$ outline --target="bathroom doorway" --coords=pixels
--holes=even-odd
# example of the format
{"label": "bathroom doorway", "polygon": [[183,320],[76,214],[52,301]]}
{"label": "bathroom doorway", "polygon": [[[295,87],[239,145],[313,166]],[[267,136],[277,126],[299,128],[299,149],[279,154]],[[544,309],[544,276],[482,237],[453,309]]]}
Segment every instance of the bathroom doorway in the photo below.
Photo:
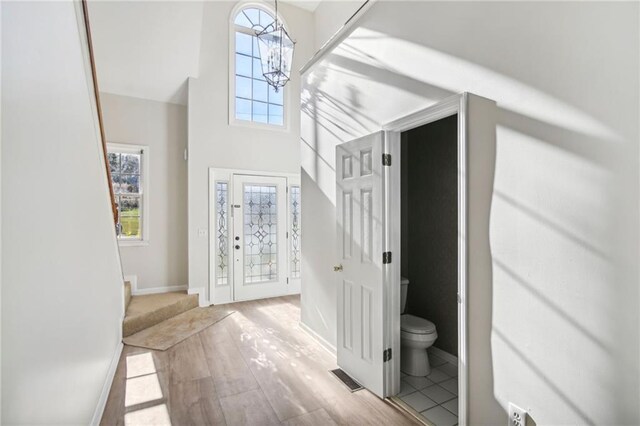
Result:
{"label": "bathroom doorway", "polygon": [[[468,423],[468,399],[474,389],[487,378],[487,371],[473,370],[474,382],[469,383],[470,365],[486,359],[490,345],[491,311],[491,255],[488,229],[495,166],[496,118],[496,102],[468,93],[461,93],[384,125],[382,130],[336,146],[336,238],[338,257],[335,265],[337,293],[337,365],[348,375],[381,398],[388,398],[426,423],[444,423],[455,420],[462,426]],[[446,260],[455,274],[455,283],[446,289],[455,292],[455,326],[445,319],[440,320],[443,332],[454,330],[457,343],[439,349],[437,340],[438,326],[431,312],[417,313],[425,307],[417,301],[422,290],[410,291],[412,285],[420,285],[418,277],[413,284],[402,279],[403,256],[410,256],[404,268],[407,275],[422,275],[410,269],[412,262],[427,263],[423,258],[409,252],[412,243],[408,239],[402,249],[402,172],[411,174],[412,148],[402,156],[402,139],[409,137],[419,141],[423,126],[445,126],[446,138],[450,143],[446,165],[453,161],[456,166],[447,168],[448,184],[455,187],[455,207],[429,214],[449,215],[455,226],[454,241],[448,241],[456,252]],[[431,366],[447,375],[429,379],[430,371],[413,373],[422,384],[411,385],[415,400],[425,396],[436,403],[433,413],[446,411],[455,416],[456,404],[458,417],[429,422],[423,414],[431,408],[415,404],[417,409],[400,398],[407,373],[401,373],[401,361],[410,341],[418,341],[427,357],[427,346],[432,352],[443,351],[432,356]],[[438,160],[434,153],[427,152],[413,167],[420,176],[416,178],[418,190],[429,175],[425,170],[428,166],[436,175],[446,160]],[[415,320],[406,321],[403,333],[401,287],[406,288]],[[401,335],[408,333],[424,335],[405,340],[404,352],[401,343]],[[414,223],[406,222],[405,234],[414,233]],[[453,377],[457,377],[457,403],[448,393],[455,395],[456,385]],[[473,311],[473,323],[467,320],[469,311]],[[418,214],[411,215],[419,221],[426,220]],[[434,384],[439,385],[428,391],[423,390]],[[428,234],[422,239],[436,239]],[[448,402],[450,410],[440,405]]]}
{"label": "bathroom doorway", "polygon": [[401,339],[400,352],[401,388],[397,395],[399,402],[415,414],[434,424],[458,424],[458,344],[459,338],[458,299],[458,114],[454,114],[403,132],[400,137],[401,211]]}
{"label": "bathroom doorway", "polygon": [[[471,368],[487,359],[490,349],[492,277],[489,227],[495,165],[497,110],[495,101],[468,93],[462,93],[384,125],[388,143],[386,150],[392,154],[389,170],[387,205],[387,240],[394,259],[388,271],[392,279],[387,282],[387,298],[398,306],[388,306],[393,315],[386,322],[391,325],[393,356],[388,380],[392,382],[392,400],[427,424],[452,424],[467,425],[469,421],[469,398],[478,398],[480,385],[490,379],[490,372]],[[431,372],[413,379],[401,372],[403,356],[412,340],[430,349],[422,349],[429,358]],[[408,312],[423,321],[406,321],[402,332],[402,287],[406,290]],[[443,301],[443,307],[435,307],[428,301],[420,301],[424,297]],[[424,336],[407,336],[407,332],[413,332]],[[402,385],[413,382],[410,388]],[[404,333],[405,348],[401,342]],[[440,284],[431,284],[438,279]]]}

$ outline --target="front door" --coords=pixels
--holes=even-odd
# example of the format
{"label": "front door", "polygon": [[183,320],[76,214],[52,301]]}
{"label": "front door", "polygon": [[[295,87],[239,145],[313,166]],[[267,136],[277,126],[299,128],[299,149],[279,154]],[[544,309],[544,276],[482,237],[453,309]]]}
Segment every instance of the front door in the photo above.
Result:
{"label": "front door", "polygon": [[287,183],[286,178],[262,176],[234,175],[232,204],[233,214],[233,239],[232,243],[234,268],[234,300],[238,301],[280,296],[287,293],[287,220],[286,195]]}
{"label": "front door", "polygon": [[385,307],[384,296],[387,255],[383,255],[385,245],[384,236],[385,219],[383,157],[384,132],[377,133],[336,146],[336,201],[337,239],[339,259],[336,269],[339,275],[338,284],[338,298],[337,362],[339,367],[368,389],[381,397],[385,397],[385,360],[390,356],[385,347]]}

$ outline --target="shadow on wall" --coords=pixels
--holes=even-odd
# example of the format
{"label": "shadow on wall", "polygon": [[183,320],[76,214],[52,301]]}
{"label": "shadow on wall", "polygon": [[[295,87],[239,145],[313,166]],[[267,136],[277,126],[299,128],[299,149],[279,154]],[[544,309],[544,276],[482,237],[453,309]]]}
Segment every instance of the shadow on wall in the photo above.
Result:
{"label": "shadow on wall", "polygon": [[[335,306],[336,300],[333,285],[335,278],[335,274],[331,269],[332,263],[327,264],[314,262],[308,257],[304,255],[306,251],[313,251],[315,256],[325,259],[333,259],[336,242],[334,229],[327,230],[325,226],[318,226],[318,222],[324,220],[333,221],[335,217],[335,203],[313,184],[317,180],[311,177],[306,170],[302,168],[301,175],[301,186],[309,189],[301,192],[302,200],[301,204],[303,208],[313,212],[318,218],[313,220],[313,226],[306,226],[303,218],[302,235],[301,239],[302,245],[301,251],[302,257],[301,272],[303,276],[301,283],[301,304],[310,308],[301,310],[301,322],[306,325],[329,342],[335,342],[337,334],[334,318],[328,313],[322,310],[321,306]],[[307,277],[313,277],[315,281],[312,285]],[[325,165],[324,160],[316,156]]]}
{"label": "shadow on wall", "polygon": [[[347,105],[340,113],[333,109],[336,103],[327,92],[312,86],[303,91],[304,113],[313,118],[311,122],[312,133],[310,138],[316,142],[312,145],[303,137],[302,142],[312,154],[311,161],[303,159],[303,167],[316,175],[314,180],[317,185],[312,191],[318,191],[318,187],[323,188],[320,179],[324,178],[327,185],[335,188],[335,166],[333,158],[335,145],[372,132],[381,126],[357,109],[355,105]],[[489,392],[482,392],[482,398],[477,396],[474,403],[493,413],[504,412],[490,390],[493,386],[493,369],[490,344],[491,334],[490,326],[484,329],[475,331],[474,340],[488,342],[481,347],[475,348],[468,358],[471,365],[483,371],[470,379],[471,383],[480,383],[483,390],[489,388]],[[493,168],[495,164],[495,146],[490,148],[493,155],[485,160],[491,166],[491,173],[481,179],[489,179],[486,189],[489,193],[483,194],[485,201],[477,204],[475,225],[486,232],[475,240],[487,245],[482,250],[486,255],[481,270],[475,271],[483,276],[476,276],[474,282],[488,284],[492,282],[492,272],[489,242],[489,219],[493,178]],[[490,324],[492,299],[491,288],[482,293],[483,310],[471,308],[474,322]],[[346,93],[353,99],[358,99],[355,85],[345,85]],[[326,279],[318,280],[325,285],[333,285],[334,277],[328,275]],[[331,201],[332,208],[335,203],[335,194],[329,196],[330,191],[324,191],[324,196]],[[325,105],[332,105],[327,109],[331,112],[321,114],[317,112]],[[329,228],[335,227],[335,216],[332,211],[333,220],[327,222]],[[326,143],[327,136],[333,139],[333,143]],[[309,303],[311,310],[318,303]],[[334,114],[340,115],[333,121]],[[316,240],[305,238],[307,242]],[[303,291],[303,299],[307,293]],[[319,84],[316,79],[313,84]],[[328,172],[322,173],[323,168]],[[323,232],[330,232],[327,228]],[[469,410],[473,410],[472,403]],[[484,257],[481,253],[478,257]],[[308,191],[305,196],[309,197]]]}
{"label": "shadow on wall", "polygon": [[[441,41],[427,46],[428,34],[395,38],[382,30],[384,19],[374,20],[376,9],[371,9],[370,30],[358,29],[311,73],[303,90],[302,115],[310,124],[303,133],[303,168],[331,203],[335,204],[334,145],[375,131],[384,124],[465,89],[498,101],[497,158],[492,211],[489,227],[493,267],[493,325],[490,336],[493,373],[495,395],[505,413],[509,400],[529,409],[538,422],[623,423],[637,417],[638,378],[637,305],[637,244],[628,237],[637,235],[638,161],[637,128],[595,106],[599,95],[620,87],[612,72],[604,75],[578,66],[582,58],[599,53],[579,50],[562,65],[576,67],[577,78],[592,75],[594,82],[591,94],[567,81],[561,89],[553,77],[562,73],[554,63],[544,63],[535,76],[530,74],[530,64],[545,57],[540,52],[528,51],[531,57],[505,75],[477,62],[474,55],[492,56],[479,36],[463,48]],[[581,35],[600,12],[597,5],[575,11],[568,5],[557,6],[559,12],[568,11],[574,21],[562,23],[564,14],[550,15],[556,6],[524,5],[508,29],[515,35],[532,30],[525,22],[538,11],[556,31],[569,31],[574,25]],[[610,59],[613,65],[624,64],[625,50]],[[467,8],[466,16],[481,15],[480,5]],[[602,37],[606,26],[585,38]],[[637,77],[627,85],[629,91],[638,86]],[[390,12],[384,2],[375,8]],[[397,31],[408,35],[406,27],[399,26]],[[335,217],[322,223],[329,227]],[[628,346],[615,343],[627,340]],[[510,32],[501,35],[508,40]]]}

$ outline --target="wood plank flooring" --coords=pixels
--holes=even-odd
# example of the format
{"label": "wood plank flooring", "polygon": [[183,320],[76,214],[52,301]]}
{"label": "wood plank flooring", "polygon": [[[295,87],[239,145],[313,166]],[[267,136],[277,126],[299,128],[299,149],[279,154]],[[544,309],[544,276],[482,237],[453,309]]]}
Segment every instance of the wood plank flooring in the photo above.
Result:
{"label": "wood plank flooring", "polygon": [[352,394],[327,371],[336,367],[335,358],[299,328],[300,307],[298,295],[233,304],[237,312],[164,352],[126,346],[121,357],[102,420],[101,425],[226,425],[414,425],[419,423],[364,389]]}

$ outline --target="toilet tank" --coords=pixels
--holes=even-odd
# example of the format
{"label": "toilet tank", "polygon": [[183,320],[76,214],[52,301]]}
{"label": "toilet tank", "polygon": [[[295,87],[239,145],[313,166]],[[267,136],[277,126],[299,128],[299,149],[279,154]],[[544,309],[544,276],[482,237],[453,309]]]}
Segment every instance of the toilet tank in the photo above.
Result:
{"label": "toilet tank", "polygon": [[401,313],[404,313],[406,304],[407,294],[409,282],[408,278],[402,277],[400,282],[401,286]]}

